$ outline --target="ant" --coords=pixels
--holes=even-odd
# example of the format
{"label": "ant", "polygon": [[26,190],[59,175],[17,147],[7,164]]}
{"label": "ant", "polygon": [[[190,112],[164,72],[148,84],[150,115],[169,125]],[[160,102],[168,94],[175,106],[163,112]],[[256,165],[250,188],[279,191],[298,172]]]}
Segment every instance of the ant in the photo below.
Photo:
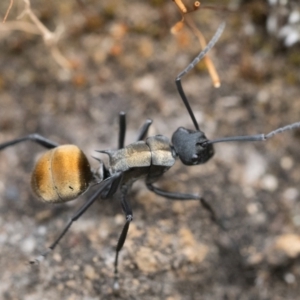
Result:
{"label": "ant", "polygon": [[54,249],[71,226],[73,222],[78,220],[84,213],[98,198],[105,199],[112,197],[119,189],[121,193],[121,204],[126,220],[117,243],[114,265],[114,289],[119,290],[118,276],[118,260],[119,254],[125,242],[130,224],[133,219],[132,209],[127,199],[128,190],[137,179],[144,179],[148,189],[156,194],[170,199],[183,201],[190,200],[198,200],[209,213],[212,221],[223,228],[217,220],[211,207],[205,199],[198,195],[169,192],[158,188],[153,185],[163,174],[173,166],[177,157],[187,166],[198,165],[207,162],[214,154],[213,144],[227,142],[244,142],[265,141],[282,132],[300,127],[300,122],[293,123],[274,130],[267,134],[262,134],[226,137],[212,140],[207,139],[205,133],[201,131],[182,87],[181,81],[182,77],[195,67],[195,66],[215,44],[221,35],[225,27],[225,23],[222,23],[209,43],[183,71],[178,74],[175,81],[180,96],[196,129],[192,130],[181,127],[174,132],[170,143],[169,139],[162,135],[146,137],[152,121],[148,119],[141,128],[136,141],[128,146],[124,146],[126,130],[126,114],[120,111],[119,118],[118,150],[101,150],[97,152],[109,155],[109,163],[107,167],[100,159],[96,158],[99,162],[99,167],[97,171],[93,172],[84,153],[76,145],[59,145],[38,134],[31,134],[24,137],[0,144],[0,151],[10,146],[29,140],[49,149],[37,162],[32,173],[31,186],[37,197],[45,202],[54,203],[59,203],[73,200],[86,191],[93,182],[98,185],[98,189],[71,218],[57,238],[46,251],[29,263],[39,263],[50,252]]}

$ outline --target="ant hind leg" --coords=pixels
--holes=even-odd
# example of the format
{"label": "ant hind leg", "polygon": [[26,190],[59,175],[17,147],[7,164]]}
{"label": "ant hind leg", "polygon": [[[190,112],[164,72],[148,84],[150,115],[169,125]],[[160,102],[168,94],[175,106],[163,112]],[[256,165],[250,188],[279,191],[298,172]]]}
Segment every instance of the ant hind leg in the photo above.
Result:
{"label": "ant hind leg", "polygon": [[0,144],[0,151],[6,148],[25,141],[30,140],[48,149],[51,149],[59,146],[60,145],[56,143],[36,133],[32,134],[30,134],[24,137],[12,140],[8,142]]}
{"label": "ant hind leg", "polygon": [[128,188],[125,184],[121,189],[121,206],[126,218],[126,221],[124,225],[116,247],[115,261],[114,264],[114,283],[113,287],[116,294],[119,290],[119,280],[118,263],[119,253],[122,249],[126,240],[126,239],[130,224],[133,219],[133,215],[132,210],[130,204],[127,200],[126,197],[128,192]]}

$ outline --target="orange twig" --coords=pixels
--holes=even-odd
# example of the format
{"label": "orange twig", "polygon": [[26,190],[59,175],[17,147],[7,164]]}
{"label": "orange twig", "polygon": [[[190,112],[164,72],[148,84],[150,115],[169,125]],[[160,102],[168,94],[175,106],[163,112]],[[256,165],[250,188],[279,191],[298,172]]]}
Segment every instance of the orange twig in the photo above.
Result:
{"label": "orange twig", "polygon": [[2,23],[5,23],[11,9],[13,5],[13,0],[10,0],[10,3],[5,15],[3,20]]}
{"label": "orange twig", "polygon": [[[199,1],[195,1],[192,10],[188,10],[181,0],[173,0],[179,9],[182,15],[182,20],[177,23],[172,27],[171,32],[174,33],[180,31],[183,26],[184,22],[191,30],[197,38],[198,39],[202,49],[206,48],[206,41],[203,35],[199,29],[196,26],[193,20],[189,14],[191,12],[196,10],[200,8],[200,3]],[[221,87],[220,86],[220,80],[217,72],[215,67],[213,63],[208,55],[204,56],[204,61],[211,77],[215,88]]]}

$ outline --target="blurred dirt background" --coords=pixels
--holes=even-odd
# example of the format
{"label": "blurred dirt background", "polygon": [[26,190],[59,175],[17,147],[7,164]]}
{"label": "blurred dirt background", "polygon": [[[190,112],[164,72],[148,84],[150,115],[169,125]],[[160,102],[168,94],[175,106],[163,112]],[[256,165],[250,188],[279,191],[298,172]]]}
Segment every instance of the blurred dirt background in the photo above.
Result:
{"label": "blurred dirt background", "polygon": [[[299,192],[300,130],[295,130],[275,137],[266,143],[227,143],[215,145],[216,156],[204,166],[185,167],[179,161],[157,185],[169,190],[202,194],[211,204],[220,220],[224,222],[228,232],[220,231],[196,201],[187,203],[173,202],[157,196],[148,191],[142,182],[136,182],[130,196],[134,217],[125,246],[120,255],[120,296],[114,295],[112,290],[114,251],[124,220],[118,198],[96,203],[73,226],[54,252],[37,267],[30,267],[27,262],[42,252],[52,242],[74,211],[83,204],[88,194],[69,204],[49,206],[36,200],[30,190],[30,171],[43,149],[30,141],[0,152],[0,298],[29,300],[126,299],[298,299],[300,292],[300,211]],[[68,72],[57,64],[39,35],[17,30],[0,30],[0,143],[35,132],[60,143],[72,143],[81,147],[95,168],[97,164],[91,157],[95,150],[117,147],[118,113],[122,110],[127,113],[127,143],[133,142],[140,126],[148,117],[154,121],[149,134],[162,134],[170,137],[179,126],[194,128],[176,90],[174,79],[201,49],[198,42],[187,28],[174,37],[169,30],[181,17],[172,0],[126,1],[44,1],[32,1],[33,11],[50,30],[63,25],[65,30],[58,44],[60,51],[71,63],[74,69]],[[183,80],[183,85],[201,127],[209,138],[260,133],[300,120],[300,46],[296,43],[288,48],[266,28],[271,16],[283,27],[290,13],[300,9],[297,1],[287,1],[287,5],[276,5],[276,1],[202,1],[202,4],[231,7],[235,4],[236,12],[217,10],[198,10],[191,15],[208,41],[220,23],[226,20],[227,28],[210,54],[223,81],[220,89],[214,89],[203,62]],[[14,22],[24,7],[23,1],[15,1],[6,22]],[[0,1],[1,19],[5,14],[10,1]]]}

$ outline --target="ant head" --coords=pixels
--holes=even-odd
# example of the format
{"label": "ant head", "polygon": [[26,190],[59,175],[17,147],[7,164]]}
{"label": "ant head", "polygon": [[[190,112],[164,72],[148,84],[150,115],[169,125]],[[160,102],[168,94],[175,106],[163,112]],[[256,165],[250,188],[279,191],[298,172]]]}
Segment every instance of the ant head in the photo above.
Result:
{"label": "ant head", "polygon": [[180,127],[175,132],[172,137],[172,141],[174,148],[176,152],[183,164],[188,165],[196,165],[204,163],[208,161],[214,154],[214,150],[212,145],[205,143],[208,141],[204,133],[200,131],[190,130]]}

